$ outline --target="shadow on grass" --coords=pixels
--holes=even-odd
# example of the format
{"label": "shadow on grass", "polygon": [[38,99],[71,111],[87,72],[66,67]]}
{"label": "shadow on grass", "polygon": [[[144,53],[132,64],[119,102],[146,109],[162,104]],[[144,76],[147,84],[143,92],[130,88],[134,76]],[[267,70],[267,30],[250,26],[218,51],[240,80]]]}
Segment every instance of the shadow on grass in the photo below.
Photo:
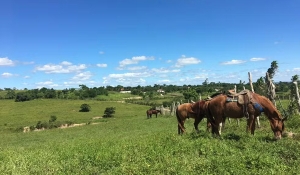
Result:
{"label": "shadow on grass", "polygon": [[200,130],[199,132],[195,132],[195,131],[188,134],[189,139],[194,140],[194,139],[205,138],[213,138],[211,133],[206,131],[202,131]]}
{"label": "shadow on grass", "polygon": [[235,134],[236,133],[228,133],[230,134],[225,134],[227,135],[223,136],[224,139],[231,140],[239,141],[241,138],[240,136]]}

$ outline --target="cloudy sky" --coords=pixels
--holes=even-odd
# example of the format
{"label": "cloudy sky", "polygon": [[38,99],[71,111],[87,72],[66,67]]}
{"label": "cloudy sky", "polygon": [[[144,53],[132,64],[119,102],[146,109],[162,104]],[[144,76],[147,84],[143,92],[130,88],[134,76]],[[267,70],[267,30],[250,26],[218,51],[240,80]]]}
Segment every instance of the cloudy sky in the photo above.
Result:
{"label": "cloudy sky", "polygon": [[254,83],[259,77],[264,76],[272,61],[278,61],[279,70],[274,77],[274,81],[290,81],[292,76],[300,73],[300,1],[248,0],[243,1],[239,0],[97,0],[32,0],[28,1],[20,0],[0,1],[0,88],[7,87],[21,89],[26,88],[30,89],[43,87],[59,89],[78,87],[81,83],[90,87],[109,86],[142,86],[158,84],[187,85],[193,85],[202,84],[206,78],[211,82],[221,82],[238,83],[242,80],[248,82],[248,72],[252,73]]}

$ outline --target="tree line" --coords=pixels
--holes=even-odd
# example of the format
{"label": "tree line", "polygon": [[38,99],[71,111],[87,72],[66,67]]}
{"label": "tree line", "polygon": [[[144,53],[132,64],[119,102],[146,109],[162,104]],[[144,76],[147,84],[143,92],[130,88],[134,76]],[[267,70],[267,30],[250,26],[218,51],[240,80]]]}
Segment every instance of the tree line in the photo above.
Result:
{"label": "tree line", "polygon": [[[60,90],[56,90],[52,88],[48,88],[44,87],[39,89],[30,89],[19,90],[8,88],[0,89],[0,91],[5,91],[4,95],[0,96],[0,99],[14,99],[17,101],[26,101],[34,99],[42,99],[40,98],[49,99],[83,99],[94,98],[100,95],[108,95],[110,91],[120,92],[121,90],[127,91],[131,91],[131,95],[139,95],[139,96],[152,98],[156,95],[158,90],[163,90],[165,95],[167,93],[178,92],[182,93],[185,99],[190,99],[197,100],[199,97],[199,95],[206,96],[216,92],[226,91],[232,89],[236,86],[237,90],[250,89],[250,84],[242,81],[236,84],[234,83],[208,82],[208,78],[200,85],[185,85],[179,86],[162,84],[164,85],[155,84],[152,86],[141,86],[139,85],[135,87],[124,87],[120,85],[113,87],[114,86],[98,87],[88,87],[85,85],[79,85],[79,88],[72,88]],[[290,91],[293,82],[279,82],[275,84],[277,93],[286,93]],[[265,86],[266,86],[264,81],[261,77],[260,79],[253,83],[254,91],[262,95],[266,95]]]}

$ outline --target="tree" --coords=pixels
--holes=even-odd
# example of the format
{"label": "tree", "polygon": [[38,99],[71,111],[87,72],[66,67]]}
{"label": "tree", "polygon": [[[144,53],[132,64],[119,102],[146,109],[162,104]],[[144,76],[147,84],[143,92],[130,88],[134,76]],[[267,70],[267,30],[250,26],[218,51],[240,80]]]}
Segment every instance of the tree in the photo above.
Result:
{"label": "tree", "polygon": [[15,102],[20,102],[27,101],[31,100],[30,94],[27,92],[18,92],[16,95]]}
{"label": "tree", "polygon": [[278,65],[277,61],[273,61],[272,60],[271,65],[270,69],[269,67],[267,71],[269,74],[270,79],[274,79],[273,78],[275,74],[278,69]]}
{"label": "tree", "polygon": [[6,99],[13,99],[17,96],[16,95],[14,90],[8,90],[7,94],[5,96]]}
{"label": "tree", "polygon": [[191,89],[190,90],[183,92],[183,95],[186,100],[197,100],[198,98],[198,93],[195,91],[197,90]]}
{"label": "tree", "polygon": [[259,77],[261,78],[257,79],[256,83],[254,83],[254,90],[255,92],[263,95],[264,93],[265,95],[265,90],[264,90],[266,85],[263,77]]}
{"label": "tree", "polygon": [[91,109],[90,105],[86,104],[83,104],[79,107],[81,108],[79,112],[89,112]]}
{"label": "tree", "polygon": [[104,116],[104,118],[113,117],[113,115],[115,112],[115,107],[107,107],[104,112],[103,118]]}

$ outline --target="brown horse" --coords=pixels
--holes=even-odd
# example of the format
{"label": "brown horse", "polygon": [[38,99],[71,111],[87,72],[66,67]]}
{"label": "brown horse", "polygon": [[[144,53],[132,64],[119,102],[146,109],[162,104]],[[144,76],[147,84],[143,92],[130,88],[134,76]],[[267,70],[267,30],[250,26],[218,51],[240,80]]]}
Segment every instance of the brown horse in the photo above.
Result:
{"label": "brown horse", "polygon": [[[203,100],[201,100],[194,103],[185,103],[178,106],[176,110],[176,115],[178,123],[178,134],[183,134],[185,131],[184,123],[187,118],[193,118],[195,119],[194,123],[194,127],[197,132],[199,131],[198,126],[198,125],[205,116],[206,112],[207,101]],[[210,127],[210,123],[208,121],[207,125],[208,129]]]}
{"label": "brown horse", "polygon": [[224,120],[224,117],[236,118],[240,118],[247,117],[247,131],[251,130],[251,134],[255,135],[254,134],[255,128],[255,118],[263,112],[270,121],[271,128],[273,132],[276,139],[280,139],[282,135],[284,128],[284,121],[286,118],[282,119],[280,114],[271,101],[267,98],[258,94],[249,91],[245,94],[236,95],[235,97],[239,98],[243,101],[237,101],[233,100],[230,96],[226,95],[222,95],[218,96],[211,100],[208,106],[209,117],[212,124],[212,133],[220,136],[221,134],[222,121]]}
{"label": "brown horse", "polygon": [[146,111],[147,116],[148,120],[150,118],[152,118],[152,114],[155,114],[157,119],[157,114],[160,113],[161,115],[161,110],[150,109]]}

